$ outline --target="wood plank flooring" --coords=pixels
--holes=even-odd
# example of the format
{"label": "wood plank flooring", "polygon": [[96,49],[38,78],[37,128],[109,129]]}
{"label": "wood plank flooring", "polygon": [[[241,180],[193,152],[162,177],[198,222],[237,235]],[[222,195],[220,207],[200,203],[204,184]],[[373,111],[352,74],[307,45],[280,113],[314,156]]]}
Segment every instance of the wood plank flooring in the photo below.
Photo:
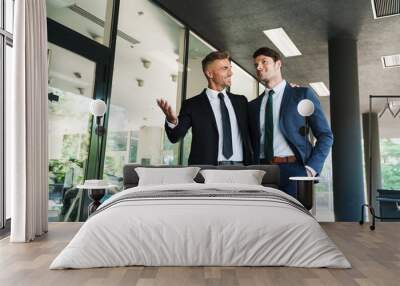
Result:
{"label": "wood plank flooring", "polygon": [[389,223],[378,223],[375,232],[369,230],[368,225],[360,226],[356,223],[325,223],[321,224],[331,238],[344,253],[352,264],[353,268],[348,270],[338,269],[314,269],[279,267],[130,267],[75,270],[48,270],[49,265],[58,253],[63,249],[80,227],[81,223],[50,223],[49,233],[31,243],[25,244],[10,244],[8,238],[0,240],[0,286],[30,285],[78,286],[99,285],[172,286],[189,285],[204,286],[221,285],[232,286],[299,285],[359,285],[363,286],[378,285],[387,286],[400,285],[400,223],[391,222]]}

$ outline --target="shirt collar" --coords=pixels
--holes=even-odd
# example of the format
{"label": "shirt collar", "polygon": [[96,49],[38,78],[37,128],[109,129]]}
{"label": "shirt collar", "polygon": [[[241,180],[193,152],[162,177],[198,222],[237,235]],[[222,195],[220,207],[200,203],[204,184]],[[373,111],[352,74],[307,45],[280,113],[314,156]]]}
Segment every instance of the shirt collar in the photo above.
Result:
{"label": "shirt collar", "polygon": [[206,88],[206,93],[209,98],[215,100],[215,99],[219,99],[218,96],[219,93],[223,93],[225,97],[226,95],[227,97],[226,89],[221,90],[223,91],[218,91],[208,88]]}
{"label": "shirt collar", "polygon": [[[274,89],[274,94],[278,94],[283,93],[283,92],[285,88],[287,83],[286,80],[283,80],[273,88],[272,89],[273,91]],[[265,94],[268,94],[271,89],[266,88],[265,89]]]}

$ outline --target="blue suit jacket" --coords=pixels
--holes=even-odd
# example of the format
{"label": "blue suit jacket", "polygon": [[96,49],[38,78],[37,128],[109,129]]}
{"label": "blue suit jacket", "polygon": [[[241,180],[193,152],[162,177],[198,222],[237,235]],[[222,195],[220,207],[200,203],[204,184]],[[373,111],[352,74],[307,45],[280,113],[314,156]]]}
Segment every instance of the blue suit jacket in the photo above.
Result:
{"label": "blue suit jacket", "polygon": [[[279,123],[280,130],[299,162],[312,168],[318,173],[320,173],[326,158],[333,143],[333,135],[324,114],[318,99],[311,89],[302,87],[294,88],[287,84],[285,88],[280,108]],[[260,96],[249,103],[249,125],[251,139],[254,152],[254,163],[259,165],[260,149],[260,109],[263,96]],[[299,114],[297,110],[297,105],[303,99],[309,99],[314,103],[315,109],[313,115],[309,117],[309,125],[315,138],[317,139],[316,145],[312,146],[310,142],[305,143],[305,138],[300,134],[299,130],[305,123],[304,117]]]}

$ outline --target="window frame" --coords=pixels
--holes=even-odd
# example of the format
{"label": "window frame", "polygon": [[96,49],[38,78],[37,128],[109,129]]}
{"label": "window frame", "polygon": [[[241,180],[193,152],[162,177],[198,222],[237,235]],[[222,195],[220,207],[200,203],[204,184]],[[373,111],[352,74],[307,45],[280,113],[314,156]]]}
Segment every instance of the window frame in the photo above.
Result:
{"label": "window frame", "polygon": [[[5,173],[5,141],[5,101],[6,83],[5,79],[6,65],[6,50],[7,46],[13,49],[13,34],[6,30],[6,6],[5,0],[0,0],[1,9],[0,11],[1,15],[0,28],[0,64],[1,62],[0,71],[0,141],[0,237],[4,236],[8,234],[10,230],[10,224],[11,218],[7,219],[6,214],[6,202]],[[12,10],[14,14],[15,12],[14,7]],[[13,5],[15,5],[15,1],[13,0]]]}

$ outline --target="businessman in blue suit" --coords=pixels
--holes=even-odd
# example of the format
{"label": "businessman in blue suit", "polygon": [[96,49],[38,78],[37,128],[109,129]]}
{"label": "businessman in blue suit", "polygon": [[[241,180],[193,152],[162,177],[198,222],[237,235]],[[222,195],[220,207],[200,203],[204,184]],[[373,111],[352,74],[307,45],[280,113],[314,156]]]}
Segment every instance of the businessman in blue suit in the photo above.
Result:
{"label": "businessman in blue suit", "polygon": [[[292,87],[283,79],[281,70],[282,66],[282,59],[279,53],[267,47],[262,47],[253,54],[254,61],[258,79],[265,83],[266,89],[259,97],[249,103],[249,126],[254,152],[254,164],[278,164],[280,168],[280,189],[295,197],[297,193],[295,182],[288,179],[292,176],[316,176],[320,173],[326,158],[333,143],[333,136],[318,99],[310,88],[300,87]],[[309,118],[309,125],[313,135],[317,140],[314,147],[299,131],[304,124],[304,118],[297,111],[298,103],[304,99],[312,100],[315,108],[314,112]]]}

